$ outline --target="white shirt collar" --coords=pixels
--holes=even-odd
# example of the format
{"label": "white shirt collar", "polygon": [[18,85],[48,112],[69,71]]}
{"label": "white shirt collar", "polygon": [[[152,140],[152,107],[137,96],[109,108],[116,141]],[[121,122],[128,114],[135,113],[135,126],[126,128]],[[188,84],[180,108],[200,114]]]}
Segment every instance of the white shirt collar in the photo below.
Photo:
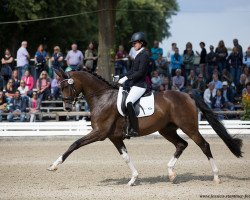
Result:
{"label": "white shirt collar", "polygon": [[136,50],[135,59],[137,55],[143,50],[144,50],[144,47],[142,47],[142,48],[137,51]]}

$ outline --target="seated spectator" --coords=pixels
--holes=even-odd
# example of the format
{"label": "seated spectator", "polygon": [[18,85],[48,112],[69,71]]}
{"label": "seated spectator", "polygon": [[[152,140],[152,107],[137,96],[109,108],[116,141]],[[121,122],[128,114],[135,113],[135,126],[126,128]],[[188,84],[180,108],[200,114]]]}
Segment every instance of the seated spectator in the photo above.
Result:
{"label": "seated spectator", "polygon": [[176,76],[173,77],[173,85],[176,90],[182,91],[184,88],[184,86],[185,80],[183,76],[181,76],[181,69],[177,69],[176,72]]}
{"label": "seated spectator", "polygon": [[5,83],[3,84],[7,84],[8,80],[11,78],[12,72],[12,68],[14,60],[14,59],[11,54],[8,48],[7,50],[6,48],[5,53],[2,59],[1,60],[2,67],[1,68],[1,73],[3,77]]}
{"label": "seated spectator", "polygon": [[246,79],[247,81],[246,76],[245,74],[241,74],[239,83],[236,85],[236,95],[237,97],[241,97],[242,95],[243,90],[246,86]]}
{"label": "seated spectator", "polygon": [[243,57],[243,63],[246,67],[250,68],[250,46],[249,46],[244,56]]}
{"label": "seated spectator", "polygon": [[212,108],[212,100],[214,96],[215,98],[216,93],[215,84],[214,82],[211,82],[208,84],[208,88],[204,91],[203,98],[205,102],[208,106],[210,108]]}
{"label": "seated spectator", "polygon": [[181,69],[182,61],[183,63],[182,59],[183,60],[181,55],[179,53],[179,49],[177,48],[175,48],[175,52],[171,57],[170,63],[171,69],[171,76],[175,76],[175,73],[177,69]]}
{"label": "seated spectator", "polygon": [[115,75],[123,75],[127,73],[127,56],[128,56],[126,52],[125,53],[123,45],[119,45],[119,48],[117,54],[116,52],[115,61]]}
{"label": "seated spectator", "polygon": [[190,74],[190,71],[193,70],[194,70],[194,54],[191,48],[187,48],[186,52],[183,57],[183,62],[185,70],[185,75],[186,79]]}
{"label": "seated spectator", "polygon": [[25,81],[23,80],[21,80],[20,83],[20,85],[17,90],[19,90],[22,97],[27,97],[28,89],[29,88],[25,85]]}
{"label": "seated spectator", "polygon": [[5,96],[3,92],[4,91],[0,91],[0,122],[2,122],[2,113],[7,112],[8,108],[7,110],[7,101]]}
{"label": "seated spectator", "polygon": [[10,102],[9,114],[7,115],[7,119],[9,122],[13,122],[15,118],[20,118],[20,121],[23,122],[25,121],[26,109],[26,103],[23,99],[20,94],[20,91],[17,90],[15,93],[14,99],[13,97]]}
{"label": "seated spectator", "polygon": [[151,79],[152,85],[152,89],[156,91],[157,91],[162,83],[161,77],[159,76],[157,71],[153,71],[153,75]]}
{"label": "seated spectator", "polygon": [[167,90],[171,90],[172,87],[170,81],[168,77],[164,77],[163,80],[163,84],[162,85],[164,86],[164,90],[167,91]]}
{"label": "seated spectator", "polygon": [[234,108],[235,108],[233,103],[234,101],[234,95],[232,89],[231,89],[226,81],[225,81],[221,84],[223,85],[222,92],[222,96],[224,97],[225,103],[225,107],[230,110],[234,110]]}
{"label": "seated spectator", "polygon": [[40,77],[37,81],[36,87],[37,87],[38,96],[40,100],[40,101],[47,100],[50,96],[51,92],[50,90],[51,82],[46,71],[42,71],[41,75],[40,73]]}
{"label": "seated spectator", "polygon": [[18,71],[17,70],[13,70],[12,75],[13,85],[15,90],[17,90],[17,89],[20,85],[20,81],[18,77]]}
{"label": "seated spectator", "polygon": [[11,102],[10,101],[15,95],[16,89],[14,87],[14,80],[13,79],[9,79],[9,80],[6,86],[6,90],[5,94],[7,99],[7,102]]}
{"label": "seated spectator", "polygon": [[22,80],[26,83],[25,84],[28,88],[28,96],[32,97],[30,96],[32,96],[32,92],[34,85],[34,79],[32,75],[31,75],[29,70],[26,70],[24,74],[24,75],[21,80]]}
{"label": "seated spectator", "polygon": [[193,89],[201,95],[199,96],[203,96],[203,94],[206,88],[206,85],[203,79],[203,75],[201,74],[199,74],[197,79],[193,84]]}
{"label": "seated spectator", "polygon": [[58,86],[60,79],[60,77],[56,74],[54,79],[52,80],[51,85],[51,95],[53,100],[57,100],[60,96],[60,92],[59,85]]}
{"label": "seated spectator", "polygon": [[36,120],[36,112],[37,114],[40,110],[40,105],[41,103],[39,99],[38,98],[37,92],[33,92],[32,98],[30,98],[29,103],[29,110],[30,118],[30,122],[35,122]]}
{"label": "seated spectator", "polygon": [[233,84],[233,79],[231,75],[227,70],[226,68],[222,70],[221,80],[222,82],[226,81],[230,86],[232,82]]}
{"label": "seated spectator", "polygon": [[157,60],[155,62],[156,69],[161,76],[161,74],[164,75],[165,77],[169,77],[169,73],[168,64],[166,60],[161,56],[163,55],[159,55]]}
{"label": "seated spectator", "polygon": [[219,79],[217,74],[213,74],[212,78],[213,77],[212,83],[213,82],[215,85],[215,89],[218,90],[222,89],[222,83]]}
{"label": "seated spectator", "polygon": [[[225,106],[225,100],[221,93],[221,90],[217,90],[216,93],[215,97],[213,97],[211,102],[213,103],[211,105],[213,110],[216,111],[221,111]],[[224,118],[224,116],[220,114],[218,116],[219,120],[223,120]]]}
{"label": "seated spectator", "polygon": [[242,59],[240,53],[238,51],[237,47],[234,47],[232,52],[227,59],[227,61],[230,67],[230,74],[232,75],[235,86],[238,83],[242,69]]}
{"label": "seated spectator", "polygon": [[165,88],[163,84],[161,84],[158,89],[159,92],[164,92],[165,90]]}
{"label": "seated spectator", "polygon": [[55,46],[54,48],[54,52],[51,59],[53,68],[55,69],[59,69],[58,70],[63,67],[63,55],[60,51],[60,47],[59,46]]}
{"label": "seated spectator", "polygon": [[189,85],[193,86],[193,85],[197,79],[197,78],[195,74],[194,70],[190,70],[190,72],[188,76],[187,77],[187,85]]}

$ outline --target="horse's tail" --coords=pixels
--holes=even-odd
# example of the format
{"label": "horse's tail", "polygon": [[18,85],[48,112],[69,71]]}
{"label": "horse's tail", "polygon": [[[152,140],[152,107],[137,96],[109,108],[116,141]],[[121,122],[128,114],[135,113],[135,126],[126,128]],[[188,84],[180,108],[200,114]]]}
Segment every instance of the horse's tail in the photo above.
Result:
{"label": "horse's tail", "polygon": [[238,138],[233,137],[230,135],[229,134],[223,124],[218,120],[216,116],[213,112],[207,105],[204,101],[203,98],[198,95],[193,93],[191,96],[194,100],[196,104],[196,106],[200,109],[204,116],[207,120],[214,130],[224,142],[233,154],[237,157],[242,157],[241,146],[242,148],[242,140]]}

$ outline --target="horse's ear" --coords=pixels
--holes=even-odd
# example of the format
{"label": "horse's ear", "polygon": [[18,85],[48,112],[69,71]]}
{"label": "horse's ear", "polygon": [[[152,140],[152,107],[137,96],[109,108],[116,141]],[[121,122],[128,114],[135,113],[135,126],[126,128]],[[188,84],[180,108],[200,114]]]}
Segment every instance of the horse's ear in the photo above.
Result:
{"label": "horse's ear", "polygon": [[67,76],[63,70],[61,69],[57,70],[59,69],[54,69],[55,73],[61,78],[62,78],[66,79],[67,77]]}

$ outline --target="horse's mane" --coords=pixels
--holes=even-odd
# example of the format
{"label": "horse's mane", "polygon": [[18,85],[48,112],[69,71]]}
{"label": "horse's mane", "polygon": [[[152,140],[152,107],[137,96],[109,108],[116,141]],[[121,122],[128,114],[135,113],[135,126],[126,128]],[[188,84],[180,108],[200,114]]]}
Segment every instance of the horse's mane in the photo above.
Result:
{"label": "horse's mane", "polygon": [[118,85],[117,84],[111,83],[105,79],[101,76],[96,73],[97,72],[92,72],[92,71],[86,68],[83,68],[82,71],[86,72],[94,76],[105,83],[109,86],[114,89],[119,89]]}

